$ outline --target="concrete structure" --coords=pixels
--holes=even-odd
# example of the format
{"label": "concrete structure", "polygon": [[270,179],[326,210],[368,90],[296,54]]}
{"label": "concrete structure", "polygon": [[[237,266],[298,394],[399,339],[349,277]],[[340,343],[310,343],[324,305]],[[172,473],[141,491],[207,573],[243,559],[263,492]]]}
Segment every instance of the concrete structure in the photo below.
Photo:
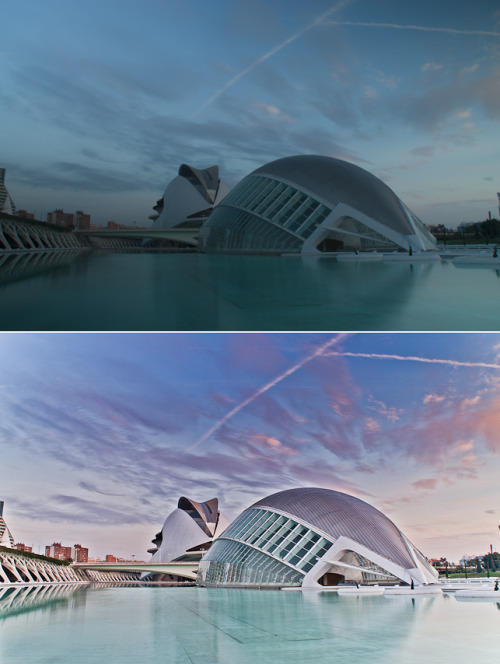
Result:
{"label": "concrete structure", "polygon": [[219,510],[217,497],[205,502],[200,503],[185,497],[180,497],[177,508],[166,518],[161,531],[157,533],[152,541],[154,547],[147,551],[152,554],[149,564],[156,566],[151,570],[143,570],[148,573],[146,577],[157,581],[162,579],[169,580],[195,579],[197,575],[198,563],[202,556],[210,547],[214,539],[221,534],[229,524],[227,519]]}
{"label": "concrete structure", "polygon": [[200,503],[185,497],[180,497],[177,508],[167,517],[161,530],[152,542],[155,547],[148,550],[152,555],[150,562],[154,563],[181,562],[199,560],[203,552],[209,548],[213,540],[221,534],[229,524],[228,519],[218,510],[218,499],[214,498],[208,501]]}
{"label": "concrete structure", "polygon": [[84,243],[80,237],[70,232],[60,231],[46,226],[41,222],[34,224],[10,217],[5,216],[0,218],[0,251],[16,252],[19,251],[41,251],[66,249],[84,248],[89,245]]}
{"label": "concrete structure", "polygon": [[388,186],[372,174],[348,162],[323,156],[302,155],[279,159],[259,168],[243,179],[215,208],[201,230],[199,249],[206,252],[275,254],[290,253],[315,254],[337,251],[353,251],[434,250],[437,242],[424,225],[404,204]]}
{"label": "concrete structure", "polygon": [[14,544],[14,539],[3,517],[4,501],[0,501],[0,546],[8,547],[13,549],[15,545]]}
{"label": "concrete structure", "polygon": [[437,582],[438,574],[421,552],[412,545],[395,524],[379,511],[365,502],[347,494],[320,488],[302,488],[278,492],[259,501],[243,512],[214,543],[199,564],[198,583],[207,586],[299,586],[313,588],[349,581],[366,584],[374,583],[426,585]]}
{"label": "concrete structure", "polygon": [[13,215],[16,214],[16,208],[12,199],[5,185],[5,175],[6,171],[5,168],[0,168],[0,212]]}
{"label": "concrete structure", "polygon": [[81,583],[86,580],[84,576],[71,566],[44,560],[40,558],[24,556],[21,552],[11,551],[0,551],[0,583],[10,584],[55,583]]}
{"label": "concrete structure", "polygon": [[216,165],[206,169],[200,170],[182,163],[179,169],[178,174],[167,186],[161,199],[159,199],[154,207],[155,213],[149,217],[153,220],[153,229],[168,229],[186,226],[190,228],[199,227],[211,211],[213,207],[222,201],[229,191],[228,186],[219,178],[219,169]]}
{"label": "concrete structure", "polygon": [[153,580],[161,580],[166,577],[180,579],[196,580],[199,561],[185,562],[157,563],[133,562],[132,561],[111,563],[103,562],[75,563],[72,567],[84,573],[86,578],[94,582],[127,581],[140,581],[149,582]]}

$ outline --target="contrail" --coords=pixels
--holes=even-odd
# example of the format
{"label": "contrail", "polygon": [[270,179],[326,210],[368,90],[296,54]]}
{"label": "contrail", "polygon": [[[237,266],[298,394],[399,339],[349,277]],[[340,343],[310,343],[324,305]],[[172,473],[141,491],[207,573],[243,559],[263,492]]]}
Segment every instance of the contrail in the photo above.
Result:
{"label": "contrail", "polygon": [[403,356],[391,354],[358,353],[350,352],[333,352],[325,353],[325,356],[354,357],[359,357],[373,359],[381,359],[403,361],[409,361],[425,363],[438,364],[460,367],[483,368],[500,369],[500,365],[498,364],[478,362],[468,362],[452,360],[432,358],[427,358],[415,356]]}
{"label": "contrail", "polygon": [[353,0],[342,0],[333,7],[322,14],[296,33],[285,40],[263,55],[250,65],[232,78],[219,89],[196,110],[192,113],[191,118],[195,117],[203,110],[213,103],[213,101],[243,77],[264,62],[291,43],[295,41],[305,33],[317,25],[324,24],[324,19],[333,13],[341,9],[344,5],[348,4]]}
{"label": "contrail", "polygon": [[224,424],[240,411],[260,396],[305,365],[312,360],[324,354],[325,350],[335,345],[348,335],[344,334],[339,334],[320,346],[312,353],[263,386],[236,406],[219,420],[192,445],[186,451],[191,451],[206,440]]}
{"label": "contrail", "polygon": [[453,34],[468,35],[476,35],[500,37],[500,32],[480,30],[466,30],[442,27],[430,27],[414,25],[411,24],[407,25],[388,23],[364,22],[340,21],[330,21],[323,21],[327,25],[333,25],[356,26],[365,27],[388,28],[404,30],[414,30],[430,32],[441,32]]}

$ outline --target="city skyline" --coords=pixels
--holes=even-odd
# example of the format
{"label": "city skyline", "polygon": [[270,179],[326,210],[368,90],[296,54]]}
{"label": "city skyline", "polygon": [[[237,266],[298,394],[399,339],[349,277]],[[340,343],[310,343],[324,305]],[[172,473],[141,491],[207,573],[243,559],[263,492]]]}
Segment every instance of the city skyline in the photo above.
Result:
{"label": "city skyline", "polygon": [[31,0],[21,0],[11,8],[2,33],[2,166],[7,170],[6,185],[17,207],[36,213],[39,219],[55,208],[87,210],[95,223],[144,223],[182,162],[202,169],[218,163],[221,176],[232,187],[252,170],[274,159],[297,154],[320,154],[348,160],[380,177],[427,224],[454,227],[462,222],[479,221],[498,214],[497,136],[499,131],[500,11],[493,0],[477,4],[422,1],[416,5],[387,0],[374,4],[364,0],[314,0],[309,3],[253,0],[243,3],[220,0],[207,6],[199,0],[188,0],[172,9],[160,1],[66,3],[50,0],[42,5]]}
{"label": "city skyline", "polygon": [[328,334],[324,333],[20,334],[1,334],[0,441],[4,470],[1,500],[5,501],[4,517],[16,541],[38,549],[52,542],[84,542],[91,557],[117,556],[147,559],[146,550],[182,494],[200,502],[218,496],[221,511],[231,520],[252,503],[276,491],[303,486],[316,486],[345,492],[365,500],[388,516],[428,558],[446,556],[450,561],[499,549],[498,502],[500,399],[500,334],[396,333]]}

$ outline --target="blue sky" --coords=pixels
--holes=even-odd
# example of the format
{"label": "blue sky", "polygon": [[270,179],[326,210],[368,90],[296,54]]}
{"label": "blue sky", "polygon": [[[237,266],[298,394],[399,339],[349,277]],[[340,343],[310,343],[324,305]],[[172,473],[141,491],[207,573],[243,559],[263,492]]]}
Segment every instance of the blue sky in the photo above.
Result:
{"label": "blue sky", "polygon": [[45,0],[20,0],[11,4],[0,28],[0,109],[1,166],[7,168],[6,184],[17,206],[44,216],[55,208],[86,210],[97,224],[110,220],[143,224],[182,162],[203,169],[217,162],[222,176],[231,187],[249,172],[270,160],[294,154],[322,154],[347,159],[380,176],[425,223],[454,225],[498,215],[498,143],[500,112],[500,11],[496,0],[403,1],[399,0],[311,0],[306,3],[295,0],[186,0],[182,3],[162,0]]}
{"label": "blue sky", "polygon": [[182,495],[201,501],[217,496],[229,519],[257,500],[278,490],[302,486],[319,486],[351,493],[384,511],[425,554],[457,560],[460,556],[500,549],[498,487],[500,472],[500,334],[12,334],[2,333],[0,337],[0,444],[4,516],[16,540],[40,548],[55,541],[88,545],[92,555],[119,554],[144,559],[150,541]]}

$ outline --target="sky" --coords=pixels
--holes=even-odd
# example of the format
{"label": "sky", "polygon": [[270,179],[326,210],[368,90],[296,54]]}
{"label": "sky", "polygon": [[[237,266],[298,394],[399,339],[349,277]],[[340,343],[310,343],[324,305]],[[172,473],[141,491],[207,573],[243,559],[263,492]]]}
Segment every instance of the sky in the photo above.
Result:
{"label": "sky", "polygon": [[308,333],[36,334],[0,334],[0,456],[2,463],[1,500],[5,501],[4,517],[16,541],[31,545],[36,553],[55,541],[88,546],[92,557],[110,554],[147,560],[150,542],[182,495],[201,502],[218,496],[221,511],[231,520],[256,501],[279,490],[313,485],[352,494],[384,512],[425,555],[456,561],[461,557],[500,549],[500,433],[500,334],[395,333],[327,334]]}
{"label": "sky", "polygon": [[256,168],[275,159],[296,154],[319,154],[351,161],[381,178],[427,224],[443,223],[452,229],[458,224],[498,216],[500,107],[500,11],[497,0],[377,0],[185,0],[181,3],[170,0],[19,0],[11,3],[0,28],[0,166],[6,168],[6,185],[17,207],[44,217],[55,208],[91,213],[93,223],[119,222],[146,226],[153,207],[183,162],[200,169],[218,163],[222,179],[231,187]]}

